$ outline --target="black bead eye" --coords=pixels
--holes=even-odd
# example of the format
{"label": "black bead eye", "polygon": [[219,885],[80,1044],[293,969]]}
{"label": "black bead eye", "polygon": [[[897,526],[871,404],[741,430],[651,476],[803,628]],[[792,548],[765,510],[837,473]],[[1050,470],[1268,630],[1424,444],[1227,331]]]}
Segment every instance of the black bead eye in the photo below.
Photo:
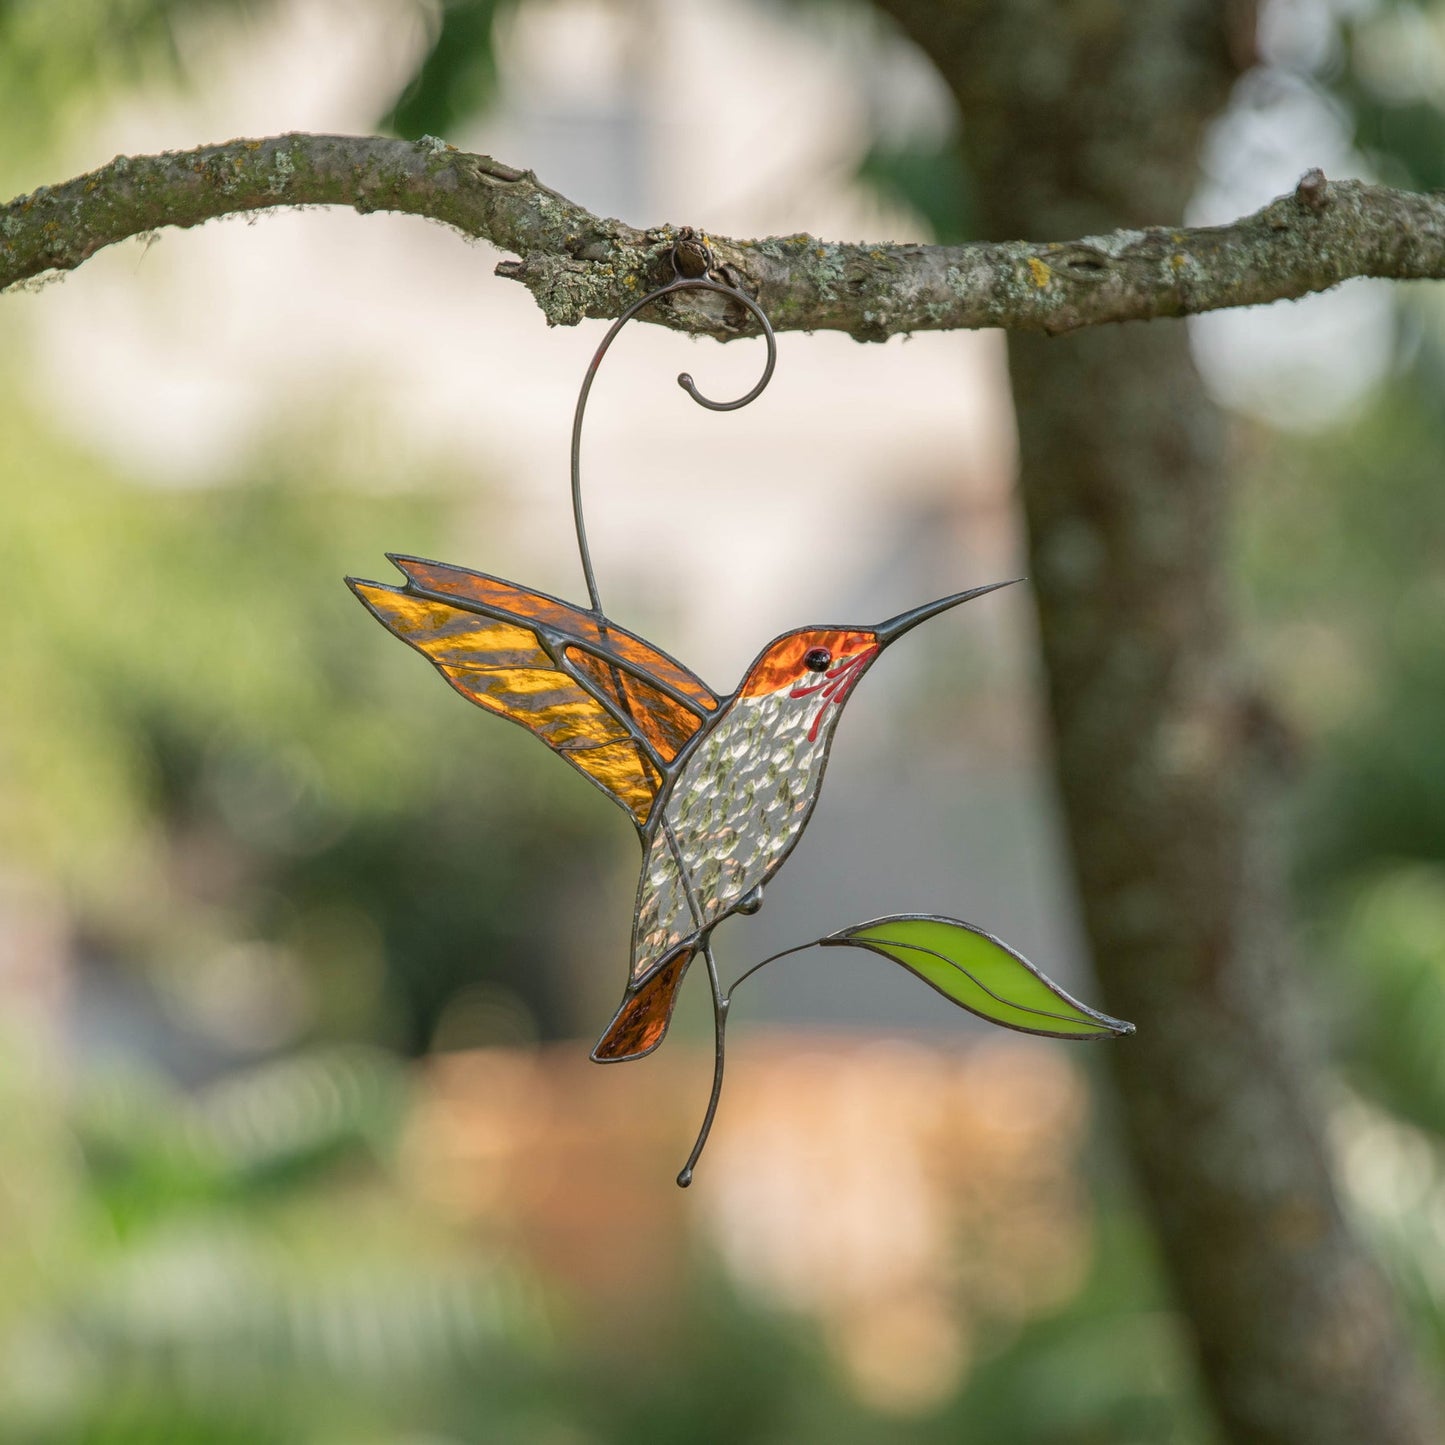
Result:
{"label": "black bead eye", "polygon": [[811,671],[821,673],[826,671],[832,662],[832,655],[827,649],[819,647],[808,650],[803,659],[805,667]]}

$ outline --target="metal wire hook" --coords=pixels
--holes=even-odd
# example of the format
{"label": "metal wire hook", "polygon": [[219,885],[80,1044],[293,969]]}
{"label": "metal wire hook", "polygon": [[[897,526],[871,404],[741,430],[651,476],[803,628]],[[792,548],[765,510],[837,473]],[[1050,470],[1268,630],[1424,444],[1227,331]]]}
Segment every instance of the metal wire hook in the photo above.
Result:
{"label": "metal wire hook", "polygon": [[676,280],[640,298],[628,307],[612,325],[594,355],[584,376],[575,409],[571,443],[571,486],[574,517],[579,553],[593,611],[601,615],[602,610],[583,517],[580,469],[581,428],[591,387],[601,363],[613,341],[625,324],[647,306],[674,293],[687,290],[702,290],[724,295],[744,306],[760,323],[767,345],[766,364],[759,380],[744,396],[732,401],[715,401],[700,393],[689,373],[681,372],[676,380],[695,402],[712,411],[733,411],[748,405],[758,397],[770,382],[776,364],[776,339],[768,318],[755,301],[739,289],[704,274],[693,277],[681,274],[676,247],[672,255]]}

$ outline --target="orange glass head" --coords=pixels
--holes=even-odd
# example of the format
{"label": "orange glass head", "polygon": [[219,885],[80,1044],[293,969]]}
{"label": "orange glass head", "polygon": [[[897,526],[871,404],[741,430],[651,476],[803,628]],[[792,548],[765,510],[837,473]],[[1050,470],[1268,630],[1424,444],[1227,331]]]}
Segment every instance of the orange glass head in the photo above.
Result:
{"label": "orange glass head", "polygon": [[786,635],[769,645],[753,665],[739,690],[742,698],[758,698],[776,694],[796,707],[811,709],[812,717],[807,738],[816,743],[825,718],[835,713],[880,650],[880,642],[874,630],[810,628]]}
{"label": "orange glass head", "polygon": [[964,602],[1010,584],[1006,582],[986,585],[918,607],[870,628],[806,628],[784,635],[768,645],[750,668],[737,694],[741,698],[757,698],[777,694],[818,707],[808,736],[814,741],[824,717],[842,704],[882,649],[922,622]]}
{"label": "orange glass head", "polygon": [[756,659],[738,691],[740,697],[758,697],[779,691],[801,689],[800,695],[808,695],[846,677],[848,691],[884,647],[922,622],[960,604],[1012,583],[1004,582],[979,587],[912,609],[869,628],[803,628],[774,640]]}
{"label": "orange glass head", "polygon": [[741,697],[759,697],[778,692],[790,693],[799,688],[819,690],[830,683],[830,674],[837,674],[842,667],[858,676],[879,650],[879,640],[871,629],[839,629],[809,628],[785,635],[769,645],[752,665],[739,691]]}

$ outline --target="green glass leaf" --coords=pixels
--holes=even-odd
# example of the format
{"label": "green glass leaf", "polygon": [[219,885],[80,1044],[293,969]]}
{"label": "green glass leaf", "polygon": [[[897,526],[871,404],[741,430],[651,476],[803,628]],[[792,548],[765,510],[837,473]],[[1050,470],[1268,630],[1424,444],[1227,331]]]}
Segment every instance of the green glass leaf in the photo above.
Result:
{"label": "green glass leaf", "polygon": [[927,915],[902,915],[876,919],[830,935],[819,941],[822,946],[854,946],[868,949],[904,966],[954,1002],[981,1017],[1016,1030],[1061,1038],[1086,1039],[1131,1034],[1135,1026],[1084,1006],[1043,975],[1034,965],[992,935],[959,920]]}

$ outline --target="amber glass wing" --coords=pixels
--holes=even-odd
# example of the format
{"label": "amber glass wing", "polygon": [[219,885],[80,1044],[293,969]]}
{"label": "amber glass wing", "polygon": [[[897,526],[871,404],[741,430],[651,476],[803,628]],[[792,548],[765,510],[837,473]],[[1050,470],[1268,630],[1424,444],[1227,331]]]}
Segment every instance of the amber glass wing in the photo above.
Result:
{"label": "amber glass wing", "polygon": [[408,580],[404,589],[348,578],[352,590],[386,627],[428,657],[454,688],[475,703],[529,729],[631,813],[639,827],[646,821],[666,766],[719,703],[711,691],[684,666],[636,636],[567,603],[482,574],[409,557],[391,557]]}

